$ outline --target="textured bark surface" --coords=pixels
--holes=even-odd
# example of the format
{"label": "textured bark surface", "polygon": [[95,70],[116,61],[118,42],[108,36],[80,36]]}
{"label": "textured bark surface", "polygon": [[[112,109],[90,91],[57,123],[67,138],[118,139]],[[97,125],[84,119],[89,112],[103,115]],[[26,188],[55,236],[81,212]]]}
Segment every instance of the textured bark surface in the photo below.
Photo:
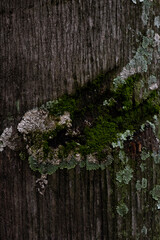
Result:
{"label": "textured bark surface", "polygon": [[[137,49],[138,45],[136,41],[135,33],[146,30],[142,23],[141,17],[142,13],[142,4],[135,5],[132,1],[114,0],[59,0],[55,1],[43,0],[0,0],[0,7],[0,105],[0,128],[1,132],[5,127],[18,123],[25,112],[49,100],[55,99],[65,93],[72,93],[78,87],[93,79],[102,72],[112,72],[108,81],[108,85],[115,76],[128,62],[134,54],[133,50]],[[59,170],[48,178],[49,182],[44,196],[40,195],[36,188],[36,180],[40,175],[30,170],[27,162],[20,160],[18,154],[6,148],[4,152],[0,153],[0,240],[57,240],[106,239],[110,240],[125,239],[153,239],[158,240],[159,233],[158,224],[159,213],[152,211],[155,204],[149,193],[155,183],[159,184],[155,165],[150,160],[146,163],[148,174],[150,180],[146,191],[141,196],[137,192],[133,183],[128,185],[129,195],[125,197],[130,210],[127,217],[122,218],[117,214],[116,207],[122,194],[113,180],[118,166],[116,162],[109,169],[93,171],[77,168],[70,170]],[[142,177],[142,173],[138,170],[139,162],[134,158],[133,165],[137,171],[134,177],[135,182]],[[151,133],[147,132],[143,139],[149,139]],[[149,230],[146,236],[144,225]],[[158,14],[158,8],[153,10]]]}
{"label": "textured bark surface", "polygon": [[[94,1],[75,0],[65,1],[61,0],[57,1],[31,1],[27,0],[19,1],[4,1],[2,0],[0,4],[0,25],[1,30],[0,41],[1,45],[0,49],[1,61],[1,79],[0,83],[1,95],[0,107],[1,111],[0,115],[2,119],[10,118],[19,115],[34,107],[63,94],[65,92],[71,93],[77,86],[81,86],[88,81],[93,79],[101,72],[107,72],[123,66],[127,63],[132,54],[132,51],[136,44],[134,37],[134,32],[140,30],[142,25],[141,16],[142,6],[138,7],[130,1],[114,1],[110,0]],[[128,25],[134,30],[128,30]]]}
{"label": "textured bark surface", "polygon": [[[54,174],[48,178],[49,182],[44,196],[41,196],[36,189],[36,179],[38,175],[33,174],[29,168],[27,162],[18,159],[17,155],[7,149],[6,153],[3,154],[0,164],[1,188],[0,200],[1,206],[0,217],[1,227],[0,235],[1,239],[32,239],[36,240],[43,239],[53,239],[57,240],[66,239],[121,239],[135,239],[139,236],[139,239],[158,239],[159,233],[159,222],[158,224],[159,213],[153,209],[155,204],[149,193],[153,186],[157,181],[154,175],[154,171],[155,165],[149,159],[146,164],[147,168],[146,172],[142,174],[139,169],[140,161],[137,154],[133,160],[132,167],[137,170],[134,177],[135,183],[141,176],[148,178],[149,183],[146,190],[142,193],[136,191],[134,182],[130,183],[127,187],[129,194],[125,199],[130,210],[128,214],[122,218],[117,214],[116,207],[122,194],[121,190],[113,180],[118,166],[118,159],[106,170],[87,171],[78,167],[71,170],[59,170]],[[147,130],[143,138],[148,139],[152,134],[151,130]],[[147,229],[147,235],[142,232],[144,225]]]}

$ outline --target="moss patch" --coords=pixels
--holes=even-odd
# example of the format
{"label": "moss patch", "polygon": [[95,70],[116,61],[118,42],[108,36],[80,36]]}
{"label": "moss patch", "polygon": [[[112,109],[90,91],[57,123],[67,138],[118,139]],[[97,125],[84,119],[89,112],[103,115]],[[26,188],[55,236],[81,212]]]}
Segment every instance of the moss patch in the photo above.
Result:
{"label": "moss patch", "polygon": [[[107,165],[103,161],[104,157],[109,156],[112,151],[113,145],[120,148],[124,148],[123,142],[127,141],[132,136],[134,132],[138,131],[141,125],[147,121],[151,121],[154,115],[159,113],[159,93],[157,89],[149,92],[147,97],[140,99],[136,97],[137,83],[141,81],[142,76],[138,74],[128,78],[125,82],[125,84],[119,85],[116,91],[109,91],[106,86],[107,78],[105,74],[101,74],[93,83],[89,83],[84,87],[73,95],[65,95],[60,99],[48,102],[40,108],[48,112],[52,119],[56,119],[56,128],[45,131],[33,131],[27,135],[27,139],[31,155],[29,159],[30,165],[33,170],[37,170],[42,173],[53,172],[58,168],[71,168],[80,163],[81,161],[85,163],[80,165],[82,166],[86,165],[87,169],[93,169],[102,168]],[[61,116],[67,116],[66,113],[69,113],[71,118],[69,124],[62,124]],[[88,161],[87,159],[90,154],[95,155]],[[56,167],[51,168],[52,164]],[[51,172],[47,169],[52,169]]]}

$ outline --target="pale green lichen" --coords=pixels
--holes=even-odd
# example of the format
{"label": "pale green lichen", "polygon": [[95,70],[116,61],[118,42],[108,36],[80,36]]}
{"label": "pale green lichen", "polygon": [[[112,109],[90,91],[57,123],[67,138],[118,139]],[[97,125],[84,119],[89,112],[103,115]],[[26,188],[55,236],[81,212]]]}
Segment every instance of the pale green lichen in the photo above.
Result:
{"label": "pale green lichen", "polygon": [[159,202],[160,202],[160,185],[156,185],[153,189],[154,190],[150,191],[150,195],[151,194],[153,199]]}
{"label": "pale green lichen", "polygon": [[157,76],[151,75],[147,78],[147,79],[143,77],[142,76],[141,80],[135,83],[135,98],[137,102],[141,102],[142,100],[146,100],[149,96],[152,90],[153,91],[157,89],[158,89],[159,85],[158,81],[156,77]]}
{"label": "pale green lichen", "polygon": [[137,179],[136,186],[137,191],[140,191],[142,187],[139,179],[138,181]]}
{"label": "pale green lichen", "polygon": [[142,184],[141,182],[142,188],[143,189],[147,188],[147,179],[146,178],[142,178]]}
{"label": "pale green lichen", "polygon": [[151,127],[154,133],[156,134],[156,128],[155,124],[147,120],[146,123],[147,124]]}
{"label": "pale green lichen", "polygon": [[139,2],[143,2],[144,0],[133,0],[131,1],[135,4],[137,4],[137,1]]}
{"label": "pale green lichen", "polygon": [[145,127],[150,126],[152,129],[156,137],[157,133],[156,132],[156,127],[159,123],[159,117],[156,115],[154,115],[152,119],[152,122],[147,120],[145,123],[141,125],[140,130],[142,133],[144,131]]}
{"label": "pale green lichen", "polygon": [[158,116],[156,114],[155,116],[154,114],[153,119],[155,123],[155,125],[159,124]]}
{"label": "pale green lichen", "polygon": [[160,208],[160,185],[156,185],[153,189],[154,190],[150,191],[150,195],[151,194],[153,199],[157,201],[157,205],[156,203],[158,211]]}
{"label": "pale green lichen", "polygon": [[157,209],[160,210],[160,201],[158,201],[157,204]]}
{"label": "pale green lichen", "polygon": [[112,147],[115,148],[119,147],[121,149],[125,148],[124,147],[124,141],[129,140],[131,140],[133,137],[134,131],[128,130],[127,130],[123,133],[118,133],[117,136],[117,142],[112,142]]}
{"label": "pale green lichen", "polygon": [[[146,35],[143,35],[141,44],[138,48],[134,56],[130,61],[122,70],[119,75],[113,80],[113,86],[115,90],[121,85],[125,84],[125,79],[126,79],[130,76],[137,73],[145,73],[148,71],[148,67],[151,63],[153,58],[154,51],[156,46],[155,42],[156,42],[158,37],[154,36],[154,30],[152,29],[148,29]],[[149,17],[149,16],[151,12],[152,1],[150,0],[144,0],[143,3],[142,12],[142,16],[141,16],[143,24],[147,25]],[[136,4],[138,0],[132,0],[132,2]],[[154,87],[152,88],[156,88],[156,83]],[[141,35],[143,34],[139,33],[137,34]],[[157,20],[156,18],[156,24],[157,22],[158,18]],[[153,38],[156,37],[156,40]]]}
{"label": "pale green lichen", "polygon": [[148,65],[150,65],[153,57],[153,38],[151,35],[150,37],[151,31],[148,31],[147,36],[143,36],[143,40],[141,45],[137,50],[134,56],[130,61],[122,70],[119,76],[114,79],[113,81],[113,85],[115,90],[121,85],[125,84],[125,79],[129,78],[128,77],[137,73],[141,73],[149,71],[148,70]]}
{"label": "pale green lichen", "polygon": [[136,187],[137,191],[141,191],[142,189],[146,189],[147,187],[147,179],[146,178],[142,178],[141,183],[140,180],[137,180]]}
{"label": "pale green lichen", "polygon": [[132,0],[133,3],[136,4],[137,4],[137,1],[136,0]]}
{"label": "pale green lichen", "polygon": [[153,151],[151,154],[151,155],[153,159],[155,164],[160,164],[160,150],[157,152]]}
{"label": "pale green lichen", "polygon": [[143,3],[142,16],[142,20],[144,25],[147,25],[149,17],[150,11],[152,4],[152,0],[144,0]]}
{"label": "pale green lichen", "polygon": [[160,16],[156,16],[154,20],[154,27],[155,25],[158,29],[160,26]]}
{"label": "pale green lichen", "polygon": [[119,159],[123,162],[121,163],[126,164],[128,161],[129,160],[127,156],[126,155],[125,151],[121,150],[119,152]]}
{"label": "pale green lichen", "polygon": [[95,170],[99,169],[100,165],[99,167],[99,164],[91,162],[86,161],[86,170]]}
{"label": "pale green lichen", "polygon": [[149,88],[150,90],[154,90],[158,88],[158,85],[156,76],[152,75],[148,78],[148,82]]}
{"label": "pale green lichen", "polygon": [[147,152],[146,148],[142,148],[141,156],[141,160],[143,160],[144,161],[150,157],[150,153],[148,152]]}
{"label": "pale green lichen", "polygon": [[140,130],[142,133],[145,129],[146,125],[145,123],[141,125]]}
{"label": "pale green lichen", "polygon": [[146,169],[146,164],[145,163],[141,163],[140,166],[142,172],[144,172]]}
{"label": "pale green lichen", "polygon": [[104,106],[107,106],[112,107],[116,102],[114,98],[110,98],[109,100],[105,100],[103,103]]}
{"label": "pale green lichen", "polygon": [[116,208],[117,212],[121,217],[125,216],[128,212],[129,210],[126,204],[124,203],[119,204]]}
{"label": "pale green lichen", "polygon": [[146,235],[147,235],[148,230],[147,230],[146,226],[143,226],[142,230],[141,228],[141,234]]}
{"label": "pale green lichen", "polygon": [[107,167],[111,165],[114,160],[113,156],[111,155],[107,155],[106,160],[104,160],[100,163],[100,167],[102,171],[103,170],[107,168]]}
{"label": "pale green lichen", "polygon": [[126,165],[124,169],[119,171],[120,172],[117,172],[116,176],[116,180],[120,183],[128,184],[131,180],[133,176],[133,169],[128,165]]}

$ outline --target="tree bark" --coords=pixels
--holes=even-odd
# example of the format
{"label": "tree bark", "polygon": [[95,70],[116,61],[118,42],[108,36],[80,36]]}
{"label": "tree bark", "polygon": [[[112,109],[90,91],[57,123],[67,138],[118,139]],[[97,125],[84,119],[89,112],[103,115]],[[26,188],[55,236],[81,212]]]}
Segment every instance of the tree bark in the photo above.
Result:
{"label": "tree bark", "polygon": [[[157,0],[150,8],[151,14],[147,15],[146,5],[139,2],[118,0],[50,0],[36,0],[32,1],[28,0],[15,1],[1,0],[0,7],[0,87],[1,91],[0,98],[0,128],[1,134],[6,127],[17,126],[25,112],[41,105],[46,102],[58,98],[66,93],[72,94],[102,73],[107,75],[107,88],[110,89],[113,81],[123,70],[130,60],[134,58],[135,53],[143,41],[143,36],[146,36],[148,28],[154,30],[156,34],[160,33],[158,21],[160,6]],[[136,158],[138,153],[133,154],[131,164],[134,171],[133,179],[124,190],[125,200],[129,210],[126,216],[122,217],[117,213],[117,207],[123,195],[123,190],[116,182],[116,175],[119,170],[119,158],[115,157],[114,161],[108,168],[88,171],[78,166],[70,170],[58,170],[48,178],[48,183],[44,195],[38,194],[36,181],[41,175],[31,170],[27,161],[22,161],[19,156],[19,151],[13,151],[7,147],[0,155],[0,240],[65,240],[69,239],[76,240],[88,240],[105,239],[109,240],[126,239],[159,239],[160,228],[159,223],[159,212],[156,208],[155,200],[151,195],[154,186],[159,184],[159,166],[154,163],[153,159],[147,158],[145,164],[146,172],[141,172],[139,166],[144,162]],[[146,78],[152,75],[156,76],[159,85],[159,57],[160,53],[153,49],[153,59],[144,75]],[[154,149],[155,139],[152,129],[148,128],[142,135],[143,145],[148,147],[150,151]],[[136,186],[137,180],[148,179],[147,187],[141,192],[137,191]],[[144,12],[148,18],[147,24],[143,18]],[[146,0],[145,4],[151,1]]]}

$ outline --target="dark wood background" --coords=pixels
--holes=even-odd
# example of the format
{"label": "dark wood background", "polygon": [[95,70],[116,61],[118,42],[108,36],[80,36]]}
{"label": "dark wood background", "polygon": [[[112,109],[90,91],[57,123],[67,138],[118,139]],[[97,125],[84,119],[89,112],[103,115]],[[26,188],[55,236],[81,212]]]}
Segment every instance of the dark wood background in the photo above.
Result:
{"label": "dark wood background", "polygon": [[[3,131],[5,127],[17,124],[25,112],[49,100],[55,99],[65,93],[72,93],[78,87],[93,79],[102,72],[111,72],[115,73],[108,80],[110,83],[116,72],[117,74],[133,55],[133,51],[138,47],[135,35],[137,31],[146,31],[141,21],[142,7],[141,3],[136,5],[129,0],[35,0],[0,0],[0,130]],[[137,194],[134,186],[129,185],[129,194],[127,201],[131,211],[124,220],[116,213],[116,205],[119,199],[117,187],[113,180],[115,175],[116,163],[111,169],[92,171],[87,171],[78,167],[71,170],[59,170],[48,178],[49,182],[43,197],[36,191],[36,179],[40,176],[30,169],[27,162],[20,160],[18,154],[6,148],[4,152],[0,153],[0,239],[5,240],[65,240],[69,239],[76,240],[88,239],[92,240],[107,239],[111,240],[124,239],[137,239],[139,233],[139,239],[153,239],[156,231],[155,222],[158,216],[145,209],[148,203],[151,209],[154,204],[149,194],[149,190],[141,197]],[[144,225],[148,227],[148,236],[140,233]],[[148,161],[148,167],[152,169],[152,164]],[[156,179],[151,175],[151,183]],[[125,238],[125,231],[128,235]]]}

